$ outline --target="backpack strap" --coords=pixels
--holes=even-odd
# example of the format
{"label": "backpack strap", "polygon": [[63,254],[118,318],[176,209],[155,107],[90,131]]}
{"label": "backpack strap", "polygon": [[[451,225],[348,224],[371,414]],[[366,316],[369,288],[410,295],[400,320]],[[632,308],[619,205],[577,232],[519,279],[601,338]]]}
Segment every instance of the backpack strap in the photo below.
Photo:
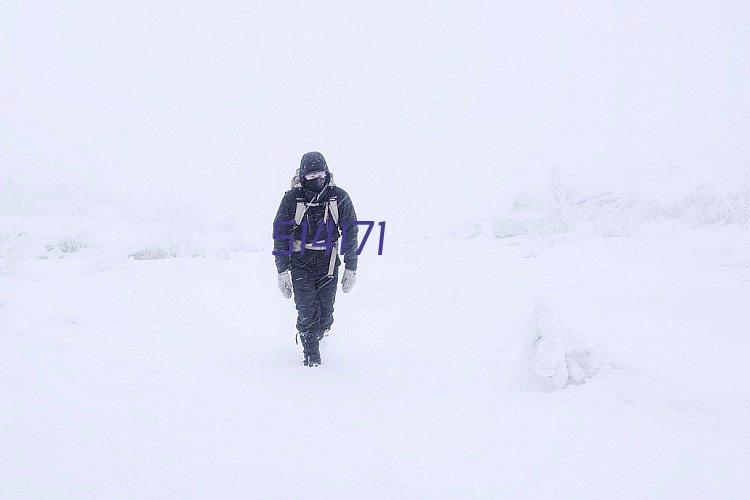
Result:
{"label": "backpack strap", "polygon": [[336,261],[338,252],[337,245],[333,245],[332,248],[330,255],[329,261],[329,265],[327,275],[329,278],[333,276],[335,269]]}
{"label": "backpack strap", "polygon": [[337,196],[331,196],[328,201],[327,206],[327,212],[330,213],[332,219],[334,223],[338,226],[339,215],[338,212]]}
{"label": "backpack strap", "polygon": [[337,206],[335,203],[335,197],[332,197],[333,202],[329,201],[324,203],[305,202],[303,198],[298,198],[297,201],[294,220],[296,225],[300,225],[306,211],[310,207],[320,206],[321,204],[325,204],[326,210],[324,213],[324,222],[327,221],[328,212],[331,211],[334,223],[338,224],[338,211]]}
{"label": "backpack strap", "polygon": [[[324,220],[327,225],[327,217],[329,213],[335,225],[338,226],[339,216],[338,212],[337,197],[332,195],[327,202],[324,216]],[[327,275],[328,278],[332,277],[334,273],[338,251],[338,243],[333,245],[329,260],[329,265]]]}
{"label": "backpack strap", "polygon": [[294,219],[296,225],[300,225],[306,211],[309,205],[305,203],[303,199],[298,198],[297,201],[295,215]]}
{"label": "backpack strap", "polygon": [[[337,200],[337,196],[331,196],[327,202],[325,202],[324,216],[323,221],[327,224],[329,213],[335,225],[338,225],[339,217]],[[304,199],[298,198],[295,213],[295,224],[299,226],[301,223],[305,213],[310,206],[319,206],[321,203],[306,203]],[[338,251],[338,244],[334,244],[330,256],[327,277],[332,277],[334,273]],[[299,244],[296,240],[294,244]]]}

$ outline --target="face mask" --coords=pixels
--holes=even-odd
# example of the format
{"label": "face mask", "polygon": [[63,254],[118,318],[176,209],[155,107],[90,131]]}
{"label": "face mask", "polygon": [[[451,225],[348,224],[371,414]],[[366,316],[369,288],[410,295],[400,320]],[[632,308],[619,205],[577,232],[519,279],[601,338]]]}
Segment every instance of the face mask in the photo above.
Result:
{"label": "face mask", "polygon": [[309,189],[315,192],[320,192],[326,183],[327,177],[327,173],[324,171],[315,171],[317,172],[312,172],[304,176],[303,184]]}

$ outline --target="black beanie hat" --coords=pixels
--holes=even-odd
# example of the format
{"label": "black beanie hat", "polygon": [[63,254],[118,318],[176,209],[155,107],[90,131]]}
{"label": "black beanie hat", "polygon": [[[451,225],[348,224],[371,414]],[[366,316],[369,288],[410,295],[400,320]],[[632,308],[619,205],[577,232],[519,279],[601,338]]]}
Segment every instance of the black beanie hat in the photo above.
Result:
{"label": "black beanie hat", "polygon": [[325,158],[323,156],[320,152],[314,151],[303,154],[300,164],[300,178],[311,172],[318,171],[326,171],[328,170]]}

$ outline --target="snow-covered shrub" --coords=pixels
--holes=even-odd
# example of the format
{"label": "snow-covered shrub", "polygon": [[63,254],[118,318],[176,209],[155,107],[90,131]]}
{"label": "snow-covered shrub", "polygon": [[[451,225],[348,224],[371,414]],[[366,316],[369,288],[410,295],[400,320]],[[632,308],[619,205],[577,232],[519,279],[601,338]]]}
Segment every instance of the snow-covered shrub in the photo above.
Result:
{"label": "snow-covered shrub", "polygon": [[58,247],[62,253],[74,253],[88,246],[86,243],[76,238],[69,238],[59,241]]}
{"label": "snow-covered shrub", "polygon": [[18,182],[21,176],[0,178],[0,270],[13,271],[17,262],[28,259],[55,259],[73,255],[97,259],[111,256],[117,259],[151,260],[178,257],[194,258],[212,256],[226,258],[229,252],[245,251],[250,248],[257,249],[259,245],[251,245],[235,232],[236,219],[230,217],[220,218],[192,205],[182,206],[167,202],[135,199],[129,204],[118,201],[117,197],[102,193],[91,193],[36,180],[31,183]]}
{"label": "snow-covered shrub", "polygon": [[547,302],[539,298],[534,298],[534,307],[526,322],[522,332],[525,338],[524,351],[521,367],[520,380],[521,388],[525,390],[548,392],[564,388],[569,385],[579,385],[591,378],[598,372],[599,366],[591,351],[575,340],[561,319],[559,312]]}
{"label": "snow-covered shrub", "polygon": [[[693,226],[697,226],[709,224],[747,224],[750,217],[750,189],[746,188],[728,192],[720,192],[708,185],[703,185],[694,192],[685,197],[677,203],[677,215]],[[670,207],[670,213],[674,215],[674,208]]]}
{"label": "snow-covered shrub", "polygon": [[641,237],[644,233],[643,226],[647,223],[671,220],[683,223],[687,227],[717,224],[724,225],[732,224],[747,225],[750,220],[750,187],[746,185],[731,189],[720,190],[709,185],[703,185],[685,195],[660,198],[650,197],[633,189],[620,192],[599,188],[582,189],[565,187],[557,171],[553,169],[545,196],[535,199],[526,194],[520,195],[507,212],[492,219],[492,232],[497,238],[522,237],[535,249],[538,245],[534,243],[554,241],[567,234],[566,241],[592,237]]}
{"label": "snow-covered shrub", "polygon": [[644,220],[645,212],[640,199],[632,193],[616,194],[606,192],[595,196],[590,196],[583,199],[574,208],[572,217],[574,230],[583,236],[608,237],[625,237],[641,235],[640,227]]}
{"label": "snow-covered shrub", "polygon": [[176,258],[179,254],[173,249],[154,248],[144,248],[130,254],[129,258],[136,260],[156,260],[172,258]]}

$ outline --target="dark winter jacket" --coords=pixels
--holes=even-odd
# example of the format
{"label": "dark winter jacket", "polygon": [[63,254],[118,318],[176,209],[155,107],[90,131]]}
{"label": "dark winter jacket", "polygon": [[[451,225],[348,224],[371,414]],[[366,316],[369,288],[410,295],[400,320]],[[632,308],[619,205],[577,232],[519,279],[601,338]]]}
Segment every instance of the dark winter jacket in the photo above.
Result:
{"label": "dark winter jacket", "polygon": [[[318,201],[326,201],[332,196],[336,196],[339,216],[338,225],[334,228],[332,240],[336,245],[341,235],[341,229],[345,228],[346,234],[341,251],[346,269],[357,270],[358,227],[355,223],[357,218],[352,201],[346,191],[331,183],[325,186],[317,197]],[[293,234],[295,240],[302,240],[302,227],[294,225],[280,225],[279,221],[294,221],[298,199],[303,199],[307,202],[315,201],[316,193],[298,185],[285,193],[282,199],[274,221],[275,236]],[[303,220],[308,222],[308,233],[305,241],[311,244],[324,214],[325,206],[322,202],[319,206],[310,206],[305,213]],[[288,270],[291,256],[275,255],[276,266],[279,273]],[[288,250],[289,240],[276,238],[274,242],[274,252]],[[325,239],[325,229],[320,233]],[[306,250],[316,252],[321,250]]]}

